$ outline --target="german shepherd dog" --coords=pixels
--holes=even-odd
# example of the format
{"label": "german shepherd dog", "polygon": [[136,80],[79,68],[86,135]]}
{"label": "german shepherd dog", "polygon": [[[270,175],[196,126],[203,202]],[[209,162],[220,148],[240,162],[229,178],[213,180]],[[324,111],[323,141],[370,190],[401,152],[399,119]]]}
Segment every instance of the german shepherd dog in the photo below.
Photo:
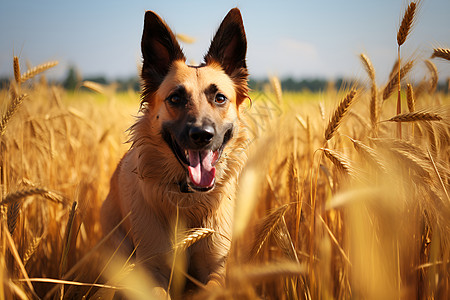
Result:
{"label": "german shepherd dog", "polygon": [[246,159],[246,143],[248,139],[242,116],[243,103],[248,97],[246,54],[247,42],[240,11],[235,7],[226,15],[212,41],[203,63],[197,67],[185,64],[185,57],[173,33],[161,18],[152,11],[146,11],[141,47],[143,58],[143,64],[141,76],[143,87],[141,106],[142,114],[130,129],[132,145],[120,162],[111,180],[109,193],[101,209],[101,218],[104,235],[110,234],[110,243],[113,250],[118,249],[126,257],[134,255],[136,262],[144,266],[154,278],[157,293],[163,295],[167,292],[171,274],[170,258],[173,254],[174,226],[176,221],[186,229],[205,228],[214,230],[213,234],[191,245],[186,251],[186,272],[201,283],[208,285],[220,284],[223,279],[226,258],[230,248],[235,193],[239,175]]}

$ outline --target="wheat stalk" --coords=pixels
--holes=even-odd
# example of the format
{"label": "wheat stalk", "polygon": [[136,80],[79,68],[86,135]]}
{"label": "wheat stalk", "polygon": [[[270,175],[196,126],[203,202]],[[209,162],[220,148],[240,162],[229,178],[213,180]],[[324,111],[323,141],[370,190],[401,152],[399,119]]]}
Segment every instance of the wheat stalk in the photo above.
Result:
{"label": "wheat stalk", "polygon": [[443,119],[439,114],[427,111],[418,111],[416,112],[399,114],[385,121],[394,122],[405,122],[424,121],[440,121]]}
{"label": "wheat stalk", "polygon": [[448,60],[450,60],[450,49],[440,48],[435,48],[434,50],[433,48],[433,53],[431,57],[432,58],[442,58]]}
{"label": "wheat stalk", "polygon": [[383,91],[383,100],[387,100],[394,91],[400,79],[400,80],[404,78],[408,72],[413,68],[414,62],[413,60],[409,60],[402,68],[401,66],[400,72],[397,71],[392,77],[386,86]]}
{"label": "wheat stalk", "polygon": [[431,94],[435,92],[438,82],[438,71],[434,63],[433,63],[429,60],[425,60],[425,63],[430,73],[429,92]]}
{"label": "wheat stalk", "polygon": [[33,68],[28,70],[23,74],[22,75],[20,79],[21,82],[24,82],[45,71],[55,66],[60,62],[57,61],[51,61],[46,63],[33,67]]}
{"label": "wheat stalk", "polygon": [[396,75],[398,71],[399,60],[397,59],[394,63],[388,77],[390,81],[394,76],[398,76]]}
{"label": "wheat stalk", "polygon": [[270,213],[262,219],[256,227],[255,232],[256,239],[250,252],[250,257],[253,258],[260,252],[263,246],[267,240],[272,234],[282,220],[283,217],[287,211],[290,205],[286,204],[277,208]]}
{"label": "wheat stalk", "polygon": [[347,113],[350,106],[355,98],[356,93],[356,89],[352,89],[340,103],[333,116],[328,124],[328,125],[325,132],[325,138],[327,141],[331,139],[336,131],[340,125],[343,118],[346,114]]}
{"label": "wheat stalk", "polygon": [[271,279],[276,280],[280,279],[280,277],[289,276],[295,276],[307,272],[307,267],[296,262],[287,261],[289,262],[278,262],[270,264],[258,265],[253,265],[241,266],[232,269],[230,273],[230,279],[237,281],[241,283],[244,279],[246,281],[257,282],[266,281]]}
{"label": "wheat stalk", "polygon": [[411,29],[416,11],[416,4],[415,2],[411,2],[406,10],[400,26],[397,35],[397,42],[398,46],[400,46],[405,42],[408,35]]}
{"label": "wheat stalk", "polygon": [[185,250],[195,243],[200,240],[208,237],[212,235],[212,234],[216,232],[215,230],[207,228],[196,228],[190,230],[186,233],[184,238],[173,247],[174,251],[176,249]]}
{"label": "wheat stalk", "polygon": [[77,201],[73,201],[65,231],[64,241],[62,255],[60,263],[60,274],[61,276],[65,273],[66,269],[67,259],[73,235],[74,229],[74,222],[77,210],[78,210],[78,203]]}
{"label": "wheat stalk", "polygon": [[22,94],[21,96],[17,98],[13,98],[13,99],[8,106],[6,111],[2,117],[2,119],[0,123],[0,136],[2,136],[5,132],[8,123],[13,114],[15,113],[19,106],[27,96],[27,94]]}

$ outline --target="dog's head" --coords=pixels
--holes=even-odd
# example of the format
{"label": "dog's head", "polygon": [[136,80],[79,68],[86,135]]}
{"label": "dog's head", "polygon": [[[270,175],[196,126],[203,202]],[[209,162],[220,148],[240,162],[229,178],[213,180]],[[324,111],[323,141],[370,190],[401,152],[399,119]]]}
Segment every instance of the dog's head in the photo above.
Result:
{"label": "dog's head", "polygon": [[[214,188],[216,180],[216,165],[222,158],[224,150],[236,134],[239,115],[239,106],[248,97],[246,57],[246,38],[241,15],[238,9],[234,8],[227,15],[222,22],[204,58],[204,63],[198,66],[189,66],[185,64],[185,57],[173,33],[158,15],[150,11],[146,12],[141,46],[143,57],[142,77],[143,85],[142,103],[146,108],[145,113],[152,135],[153,143],[161,142],[161,146],[169,149],[170,155],[163,159],[175,161],[178,165],[176,169],[183,173],[185,184],[195,191],[208,191]],[[172,162],[165,162],[165,166],[173,166]]]}

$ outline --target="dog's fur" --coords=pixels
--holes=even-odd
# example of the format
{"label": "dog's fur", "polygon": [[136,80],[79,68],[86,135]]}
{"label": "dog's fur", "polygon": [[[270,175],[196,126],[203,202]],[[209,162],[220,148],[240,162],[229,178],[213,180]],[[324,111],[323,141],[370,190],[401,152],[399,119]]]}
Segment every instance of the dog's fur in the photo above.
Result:
{"label": "dog's fur", "polygon": [[[120,248],[123,255],[128,256],[135,250],[136,263],[142,262],[153,277],[159,289],[168,290],[171,266],[168,258],[172,255],[175,222],[185,229],[209,228],[215,231],[210,237],[200,240],[186,250],[187,272],[199,281],[206,284],[214,280],[220,280],[224,273],[224,265],[230,246],[235,193],[239,174],[246,159],[246,147],[247,135],[240,116],[241,104],[248,97],[246,57],[246,38],[240,11],[235,7],[225,17],[212,41],[204,63],[198,67],[185,65],[185,57],[174,35],[158,15],[150,11],[146,12],[141,46],[143,55],[142,80],[143,84],[142,103],[143,114],[130,129],[132,145],[119,164],[111,180],[110,191],[102,207],[101,218],[104,234],[112,233],[110,246],[114,249]],[[113,229],[125,218],[119,229]]]}

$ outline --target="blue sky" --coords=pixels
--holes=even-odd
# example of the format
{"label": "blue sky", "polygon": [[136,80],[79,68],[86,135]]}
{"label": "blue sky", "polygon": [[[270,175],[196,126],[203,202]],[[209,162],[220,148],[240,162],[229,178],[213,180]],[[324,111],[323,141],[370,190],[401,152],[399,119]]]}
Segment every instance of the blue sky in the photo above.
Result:
{"label": "blue sky", "polygon": [[[196,39],[195,44],[182,44],[188,60],[200,62],[216,29],[230,8],[237,6],[241,9],[248,39],[248,64],[251,75],[261,78],[271,74],[283,77],[292,76],[298,78],[323,77],[331,79],[341,76],[363,78],[365,74],[358,59],[359,53],[364,52],[372,59],[379,81],[385,81],[397,54],[396,31],[408,2],[404,0],[360,0],[338,1],[334,0],[308,1],[227,1],[172,1],[168,0],[150,1],[81,0],[75,1],[48,0],[34,1],[0,1],[0,76],[12,75],[12,55],[19,55],[24,70],[26,62],[36,64],[51,60],[60,60],[60,65],[48,75],[54,77],[63,76],[70,64],[76,65],[84,76],[105,75],[109,78],[124,77],[137,74],[137,66],[140,62],[140,41],[145,10],[153,10],[165,19],[174,32],[186,34]],[[433,47],[450,47],[450,0],[425,0],[421,2],[417,20],[412,33],[402,48],[405,56],[413,55],[428,59]],[[442,79],[450,76],[450,63],[435,61]],[[420,62],[418,68],[425,68]]]}

